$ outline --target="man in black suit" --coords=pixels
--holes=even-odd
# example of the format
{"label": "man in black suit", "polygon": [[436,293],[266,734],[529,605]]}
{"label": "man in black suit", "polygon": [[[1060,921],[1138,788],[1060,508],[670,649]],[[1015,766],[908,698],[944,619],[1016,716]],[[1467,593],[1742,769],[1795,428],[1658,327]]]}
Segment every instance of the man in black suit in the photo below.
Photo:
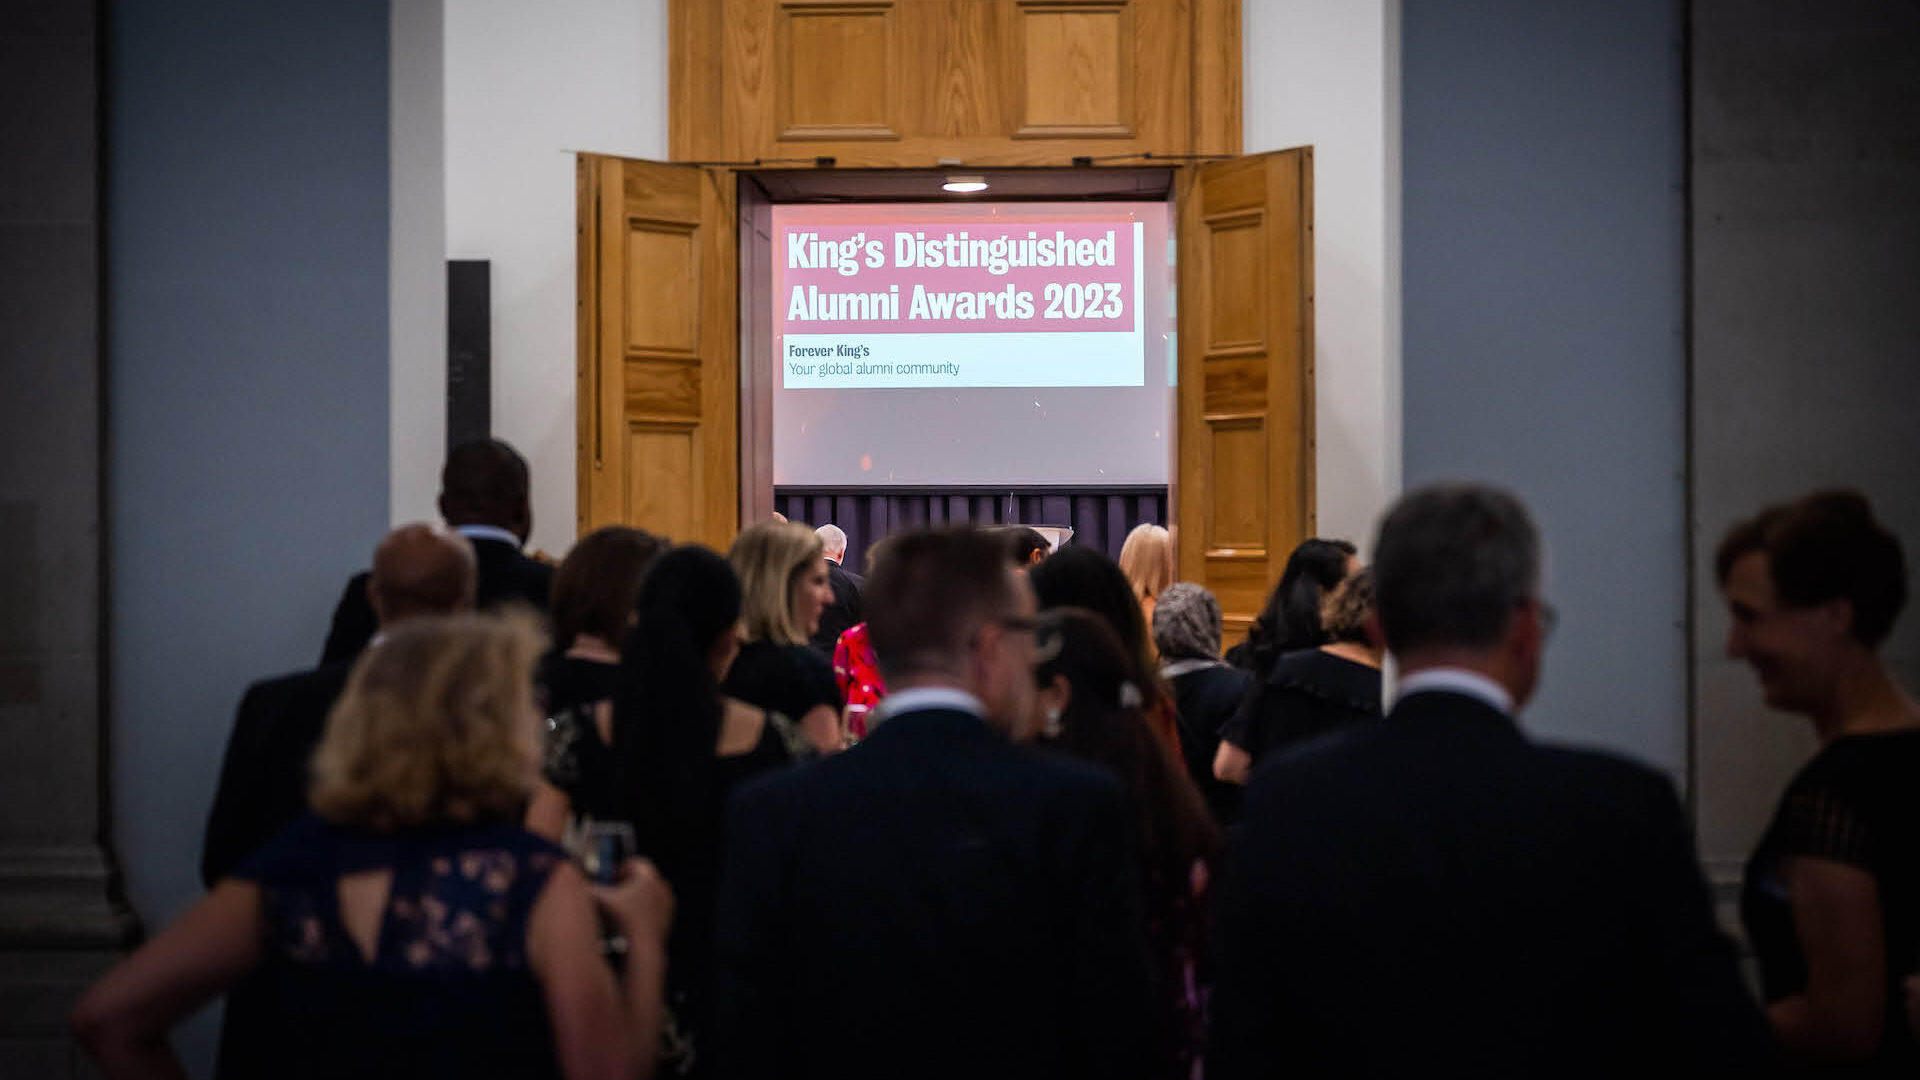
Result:
{"label": "man in black suit", "polygon": [[876,567],[867,617],[877,660],[892,692],[871,735],[852,750],[764,779],[741,791],[731,806],[718,915],[718,1063],[729,1080],[756,1078],[1124,1078],[1145,1076],[1152,1066],[1146,1038],[1154,1003],[1139,890],[1117,779],[1097,769],[1015,745],[1033,733],[1034,598],[1024,576],[1014,574],[998,537],[952,529],[900,535]]}
{"label": "man in black suit", "polygon": [[[202,878],[209,888],[306,810],[307,764],[352,667],[352,658],[307,671],[261,681],[249,687],[240,704],[223,765],[203,847]],[[460,536],[421,523],[395,529],[376,549],[367,593],[380,628],[418,615],[445,614],[473,607],[475,591],[475,560],[471,545]]]}
{"label": "man in black suit", "polygon": [[1403,498],[1383,520],[1374,552],[1377,620],[1401,673],[1398,700],[1384,723],[1351,727],[1256,770],[1219,904],[1221,968],[1215,994],[1209,1078],[1325,1075],[1626,1076],[1661,1070],[1680,1075],[1752,1075],[1770,1055],[1768,1030],[1738,976],[1733,951],[1719,932],[1680,804],[1669,781],[1649,769],[1603,753],[1544,747],[1526,738],[1514,718],[1535,687],[1552,612],[1539,597],[1539,537],[1520,502],[1495,488],[1461,485],[1423,488]]}
{"label": "man in black suit", "polygon": [[[443,468],[439,508],[446,524],[471,541],[478,574],[476,605],[483,610],[511,602],[523,602],[542,612],[547,610],[554,568],[523,553],[522,549],[532,530],[529,469],[524,459],[503,440],[487,439],[463,443],[451,450]],[[374,635],[377,621],[367,596],[369,573],[364,571],[350,579],[336,607],[321,663],[350,662]]]}
{"label": "man in black suit", "polygon": [[862,576],[844,568],[843,564],[848,542],[845,532],[835,525],[827,524],[815,530],[823,545],[823,553],[828,563],[829,582],[833,593],[833,602],[823,610],[818,628],[810,641],[811,645],[831,655],[841,634],[864,620],[862,591],[866,582]]}

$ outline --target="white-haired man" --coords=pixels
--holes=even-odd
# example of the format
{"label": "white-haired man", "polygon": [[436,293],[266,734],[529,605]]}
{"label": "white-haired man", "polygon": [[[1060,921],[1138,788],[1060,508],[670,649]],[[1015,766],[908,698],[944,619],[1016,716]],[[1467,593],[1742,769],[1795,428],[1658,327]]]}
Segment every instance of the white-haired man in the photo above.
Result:
{"label": "white-haired man", "polygon": [[863,577],[844,568],[843,562],[848,546],[847,534],[835,524],[825,524],[814,530],[823,543],[823,553],[828,562],[829,581],[833,592],[833,601],[822,613],[818,628],[809,643],[830,656],[841,634],[864,620],[862,601]]}

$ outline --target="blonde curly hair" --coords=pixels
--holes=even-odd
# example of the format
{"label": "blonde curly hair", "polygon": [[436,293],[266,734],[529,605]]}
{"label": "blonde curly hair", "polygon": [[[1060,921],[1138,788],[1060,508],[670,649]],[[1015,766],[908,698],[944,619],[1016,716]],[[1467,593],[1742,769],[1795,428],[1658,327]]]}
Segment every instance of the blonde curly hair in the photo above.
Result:
{"label": "blonde curly hair", "polygon": [[394,627],[360,657],[327,721],[324,736],[313,758],[310,802],[315,811],[334,822],[385,831],[519,815],[536,775],[537,718],[532,689],[532,671],[546,641],[531,614],[461,615],[411,618]]}

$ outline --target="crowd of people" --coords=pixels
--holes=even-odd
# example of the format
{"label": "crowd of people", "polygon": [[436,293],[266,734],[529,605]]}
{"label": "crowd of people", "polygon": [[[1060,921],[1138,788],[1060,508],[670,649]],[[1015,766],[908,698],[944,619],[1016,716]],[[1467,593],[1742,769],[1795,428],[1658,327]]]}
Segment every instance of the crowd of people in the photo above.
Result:
{"label": "crowd of people", "polygon": [[1718,923],[1674,786],[1658,773],[1612,755],[1536,743],[1517,720],[1535,691],[1555,612],[1540,592],[1540,538],[1523,505],[1501,489],[1469,484],[1424,486],[1387,510],[1363,566],[1354,542],[1314,538],[1299,545],[1243,641],[1224,653],[1222,607],[1205,587],[1175,580],[1172,535],[1153,524],[1129,534],[1118,560],[1020,528],[914,530],[885,537],[853,572],[843,530],[773,520],[744,527],[726,554],[615,525],[583,536],[556,570],[522,552],[532,525],[526,463],[503,442],[456,447],[443,470],[440,525],[396,528],[342,595],[317,668],[250,686],[236,716],[206,834],[204,900],[100,980],[76,1008],[74,1031],[111,1077],[180,1075],[165,1034],[209,998],[226,995],[220,1076],[1222,1078],[1304,1075],[1618,1076],[1633,1073],[1914,1075],[1919,1066],[1920,710],[1878,655],[1907,599],[1902,548],[1857,493],[1823,492],[1765,510],[1727,532],[1714,568],[1732,622],[1726,649],[1754,669],[1770,705],[1808,717],[1822,748],[1788,788],[1748,868],[1742,909],[1760,973],[1756,995]]}

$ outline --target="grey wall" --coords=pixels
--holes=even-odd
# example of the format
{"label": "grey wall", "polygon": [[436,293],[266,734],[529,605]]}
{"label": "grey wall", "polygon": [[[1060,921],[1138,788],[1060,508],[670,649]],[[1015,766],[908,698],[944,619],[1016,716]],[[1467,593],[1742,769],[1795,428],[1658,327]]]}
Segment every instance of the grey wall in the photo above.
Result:
{"label": "grey wall", "polygon": [[[388,506],[388,7],[385,0],[195,0],[113,5],[109,20],[108,185],[112,785],[114,820],[132,902],[150,926],[166,922],[197,897],[200,837],[234,708],[247,681],[314,663],[332,603],[347,573],[364,562],[386,523]],[[205,1024],[184,1039],[204,1061]]]}
{"label": "grey wall", "polygon": [[[1910,568],[1920,554],[1920,426],[1913,413],[1920,400],[1920,6],[1867,0],[1694,0],[1691,19],[1694,227],[1694,435],[1698,790],[1701,848],[1716,879],[1731,883],[1791,773],[1813,748],[1806,722],[1767,712],[1750,671],[1724,657],[1725,616],[1711,574],[1711,550],[1730,523],[1769,503],[1829,484],[1859,487],[1906,544]],[[1884,652],[1910,688],[1920,686],[1920,621],[1909,611]]]}
{"label": "grey wall", "polygon": [[101,784],[101,618],[99,89],[98,22],[91,0],[45,0],[0,6],[0,328],[0,974],[0,1077],[87,1076],[64,1021],[81,990],[112,962],[130,924],[109,904],[109,872],[100,842],[105,810]]}
{"label": "grey wall", "polygon": [[1403,7],[1404,476],[1407,486],[1442,478],[1481,478],[1511,486],[1532,506],[1549,546],[1548,593],[1561,612],[1541,691],[1526,721],[1537,733],[1621,750],[1683,778],[1686,758],[1684,635],[1684,114],[1678,0],[1541,4],[1531,0],[1460,0]]}

